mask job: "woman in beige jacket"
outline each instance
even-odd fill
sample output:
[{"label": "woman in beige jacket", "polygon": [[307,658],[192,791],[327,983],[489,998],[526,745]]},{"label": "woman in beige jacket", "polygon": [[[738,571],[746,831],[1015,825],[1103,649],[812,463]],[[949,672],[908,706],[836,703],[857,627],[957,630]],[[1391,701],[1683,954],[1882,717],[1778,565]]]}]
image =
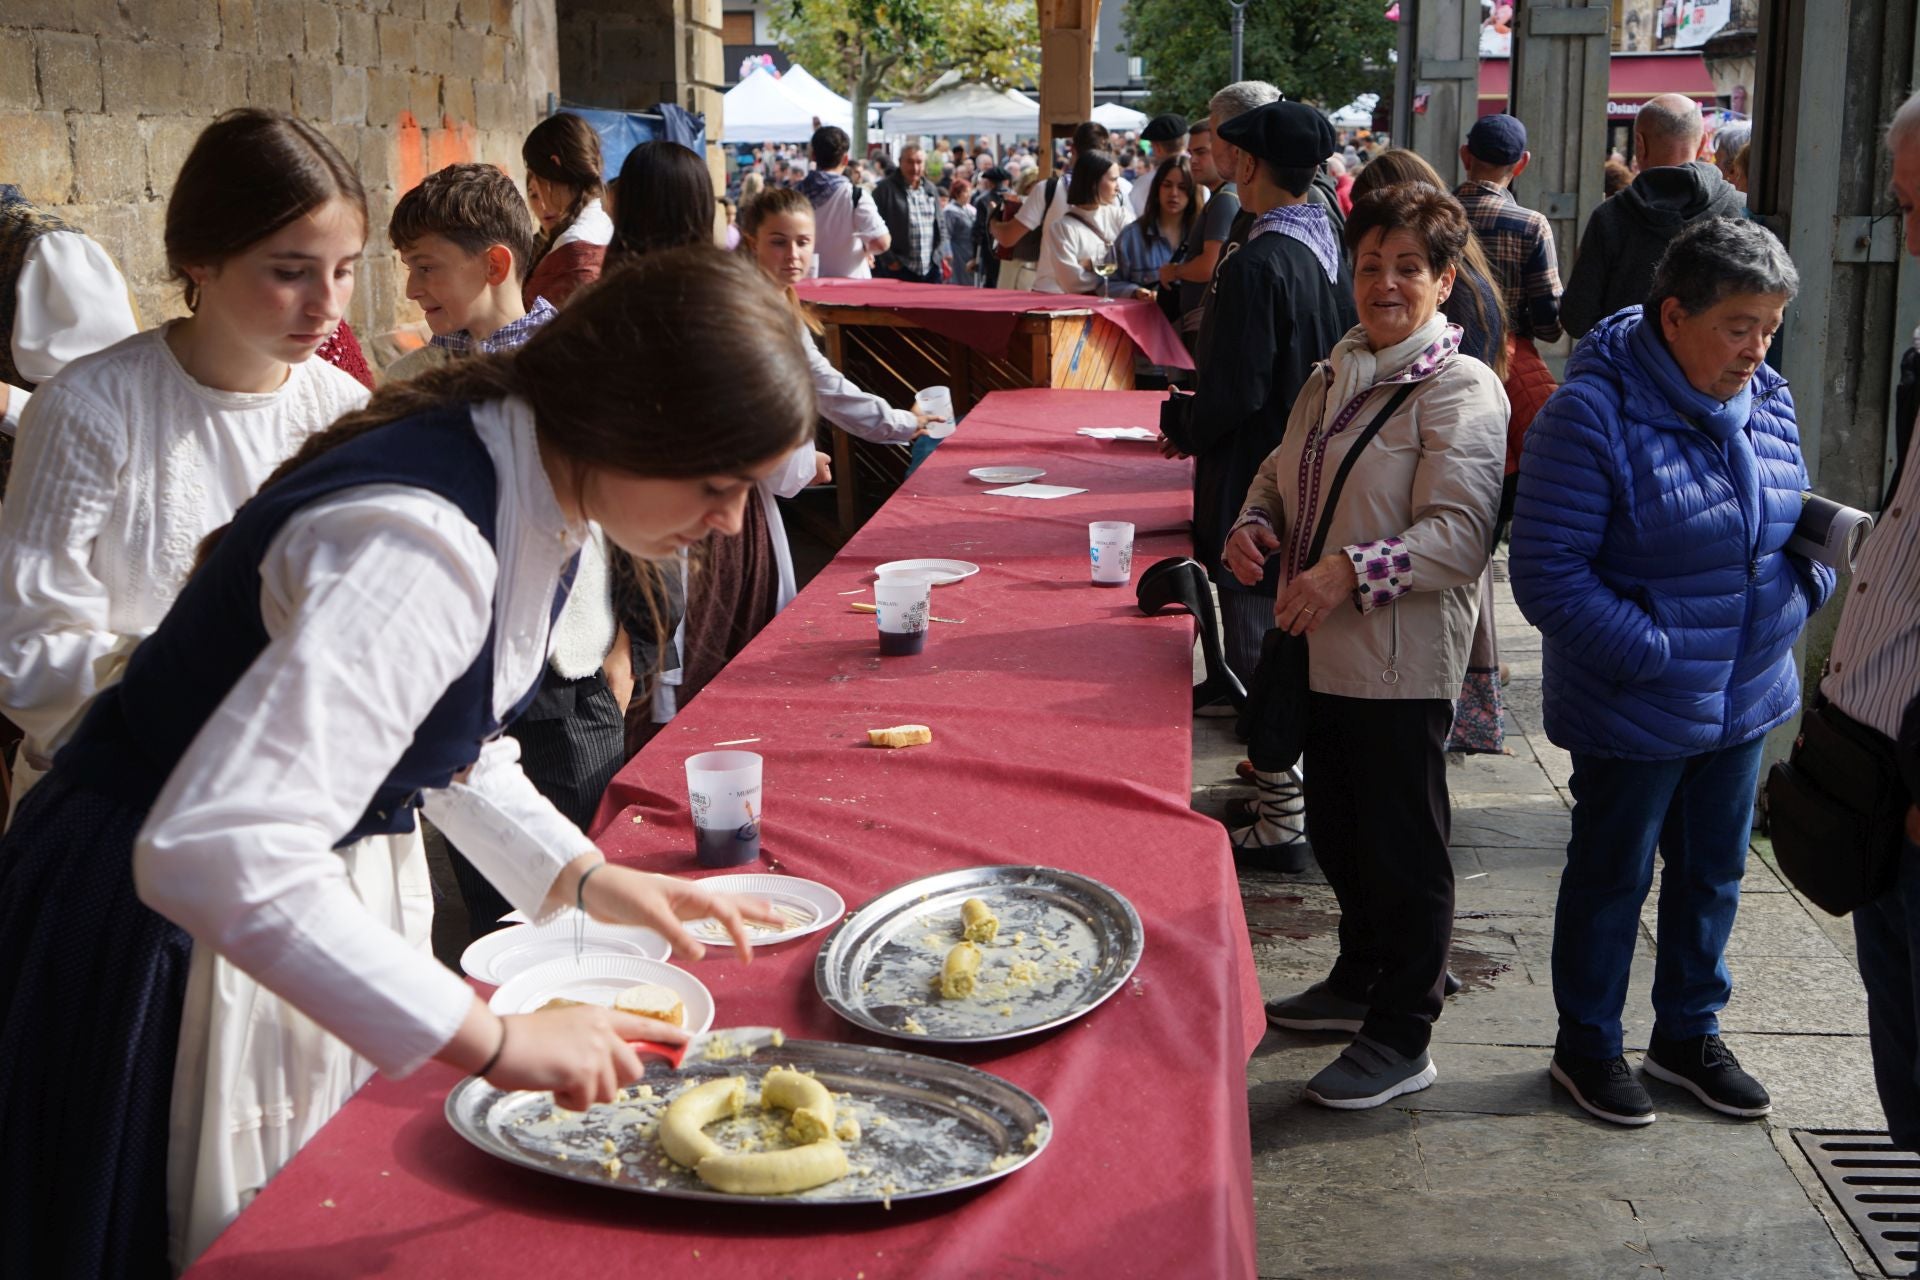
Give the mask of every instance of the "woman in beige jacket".
[{"label": "woman in beige jacket", "polygon": [[[1305,814],[1308,837],[1341,905],[1340,955],[1327,980],[1267,1006],[1270,1022],[1295,1029],[1355,1031],[1356,1041],[1307,1085],[1307,1098],[1331,1107],[1358,1110],[1428,1086],[1436,1076],[1427,1048],[1442,1002],[1453,911],[1453,877],[1448,851],[1450,815],[1443,747],[1471,648],[1502,478],[1508,403],[1497,376],[1479,361],[1458,353],[1460,330],[1439,314],[1469,233],[1463,210],[1450,195],[1422,184],[1383,189],[1357,203],[1346,227],[1360,323],[1314,372],[1294,405],[1282,444],[1260,468],[1226,548],[1226,564],[1244,583],[1258,581],[1267,558],[1282,556],[1284,586],[1276,600],[1275,625],[1311,637],[1308,722],[1305,727]],[[1389,408],[1384,424],[1356,459],[1329,517],[1322,502],[1356,438]],[[1306,563],[1315,528],[1328,519],[1323,556]]]}]

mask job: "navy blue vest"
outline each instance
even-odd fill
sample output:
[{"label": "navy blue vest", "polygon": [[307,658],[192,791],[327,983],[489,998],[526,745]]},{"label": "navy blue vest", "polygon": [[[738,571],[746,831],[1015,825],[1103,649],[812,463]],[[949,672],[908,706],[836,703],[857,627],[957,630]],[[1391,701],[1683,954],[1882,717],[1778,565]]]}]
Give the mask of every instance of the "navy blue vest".
[{"label": "navy blue vest", "polygon": [[[265,489],[243,506],[205,564],[191,576],[159,628],[134,651],[122,681],[100,695],[72,740],[56,755],[55,770],[71,782],[148,809],[198,732],[270,641],[260,614],[260,564],[276,534],[293,514],[337,492],[370,484],[399,484],[435,493],[456,504],[491,546],[496,545],[498,477],[491,457],[473,427],[469,407],[453,406],[423,413],[361,434]],[[524,710],[539,686],[538,678],[503,721],[492,714],[495,635],[491,625],[480,654],[438,700],[356,824],[336,841],[337,848],[369,835],[410,831],[422,790],[442,787],[477,760],[483,746]],[[552,605],[557,618],[572,577],[571,565]]]}]

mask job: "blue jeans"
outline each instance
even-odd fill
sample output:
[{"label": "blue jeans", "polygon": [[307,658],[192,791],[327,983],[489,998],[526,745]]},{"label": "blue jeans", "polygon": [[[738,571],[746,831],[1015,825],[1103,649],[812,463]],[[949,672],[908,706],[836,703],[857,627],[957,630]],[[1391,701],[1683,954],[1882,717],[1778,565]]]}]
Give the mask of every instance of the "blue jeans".
[{"label": "blue jeans", "polygon": [[1895,1146],[1920,1151],[1920,1030],[1920,938],[1914,934],[1920,927],[1920,848],[1908,842],[1902,851],[1896,881],[1883,895],[1853,912],[1861,975],[1868,994],[1870,1041],[1877,1089]]},{"label": "blue jeans", "polygon": [[1763,738],[1752,742],[1679,760],[1652,763],[1575,754],[1571,788],[1575,799],[1567,865],[1559,888],[1552,951],[1552,980],[1559,1021],[1558,1048],[1574,1056],[1611,1060],[1623,1052],[1622,1016],[1641,908],[1651,887],[1656,846],[1664,862],[1656,929],[1655,1035],[1678,1039],[1718,1033],[1717,1014],[1732,992],[1723,952],[1734,921],[1745,866]]}]

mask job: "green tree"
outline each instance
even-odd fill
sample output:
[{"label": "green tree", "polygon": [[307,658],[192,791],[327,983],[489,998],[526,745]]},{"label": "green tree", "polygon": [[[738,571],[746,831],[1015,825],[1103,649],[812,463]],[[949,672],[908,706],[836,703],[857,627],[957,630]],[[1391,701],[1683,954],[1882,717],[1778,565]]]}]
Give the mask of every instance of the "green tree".
[{"label": "green tree", "polygon": [[[1391,83],[1390,53],[1397,41],[1397,25],[1385,19],[1386,0],[1251,0],[1245,15],[1244,76],[1272,83],[1291,99],[1313,102],[1329,110],[1339,109],[1364,92],[1390,93]],[[1205,115],[1207,99],[1231,80],[1231,7],[1227,0],[1129,0],[1123,27],[1128,54],[1142,58],[1150,93],[1146,111]]]},{"label": "green tree", "polygon": [[865,154],[867,104],[874,99],[911,97],[923,91],[947,70],[958,70],[962,78],[1002,88],[1033,83],[1039,64],[1036,6],[1016,0],[783,0],[771,12],[773,37],[789,56],[853,102],[852,152]]}]

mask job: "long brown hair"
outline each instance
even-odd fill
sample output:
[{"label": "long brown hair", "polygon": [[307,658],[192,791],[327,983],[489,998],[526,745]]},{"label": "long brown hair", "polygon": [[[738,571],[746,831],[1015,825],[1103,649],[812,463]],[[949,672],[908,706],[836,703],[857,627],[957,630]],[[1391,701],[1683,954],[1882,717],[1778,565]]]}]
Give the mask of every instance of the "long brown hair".
[{"label": "long brown hair", "polygon": [[1185,180],[1188,197],[1187,205],[1182,215],[1180,242],[1174,246],[1177,250],[1191,234],[1202,207],[1201,191],[1193,176],[1190,159],[1185,153],[1164,160],[1155,170],[1146,203],[1146,210],[1139,219],[1144,223],[1143,232],[1150,228],[1153,235],[1158,235],[1161,215],[1160,197],[1162,189],[1171,174],[1178,172]]},{"label": "long brown hair", "polygon": [[[751,242],[758,240],[760,229],[768,218],[782,215],[805,214],[810,220],[815,218],[812,202],[795,187],[768,187],[741,208],[735,221],[741,236],[739,251],[742,256],[754,260],[758,269]],[[785,292],[792,310],[804,325],[815,334],[824,333],[824,327],[791,286],[786,286]]]},{"label": "long brown hair", "polygon": [[609,249],[609,261],[618,256],[646,253],[687,244],[713,243],[715,203],[711,178],[704,159],[678,143],[654,140],[637,146],[625,157],[617,180],[625,197],[615,205],[613,242]]},{"label": "long brown hair", "polygon": [[603,193],[602,156],[598,133],[581,116],[563,111],[541,121],[527,134],[522,147],[522,160],[528,172],[547,182],[567,186],[576,193],[563,217],[539,239],[528,273],[573,224],[590,201]]},{"label": "long brown hair", "polygon": [[165,213],[164,243],[171,276],[182,284],[188,310],[198,310],[199,290],[185,269],[217,266],[334,198],[344,199],[359,212],[364,229],[368,219],[365,192],[355,172],[331,143],[312,125],[282,113],[243,107],[223,114],[201,131],[174,182]]},{"label": "long brown hair", "polygon": [[[1457,211],[1466,235],[1452,261],[1442,261],[1430,252],[1429,259],[1436,276],[1448,265],[1457,265],[1468,304],[1482,332],[1491,336],[1494,327],[1489,320],[1498,319],[1501,340],[1488,345],[1483,361],[1504,381],[1508,370],[1507,341],[1512,321],[1504,314],[1504,296],[1477,236],[1456,197],[1450,195],[1438,173],[1426,159],[1408,148],[1392,148],[1381,153],[1359,171],[1350,193],[1357,215],[1361,200],[1392,187],[1423,188],[1453,210],[1444,210],[1428,198],[1379,205],[1379,211],[1393,210],[1391,217],[1409,216],[1426,225],[1407,227],[1431,242],[1441,223],[1447,224],[1444,240],[1452,240],[1452,211]],[[1388,228],[1377,216],[1363,219],[1359,231],[1350,213],[1346,235],[1350,252],[1369,231]],[[1496,312],[1490,318],[1486,300],[1493,298]]]}]

